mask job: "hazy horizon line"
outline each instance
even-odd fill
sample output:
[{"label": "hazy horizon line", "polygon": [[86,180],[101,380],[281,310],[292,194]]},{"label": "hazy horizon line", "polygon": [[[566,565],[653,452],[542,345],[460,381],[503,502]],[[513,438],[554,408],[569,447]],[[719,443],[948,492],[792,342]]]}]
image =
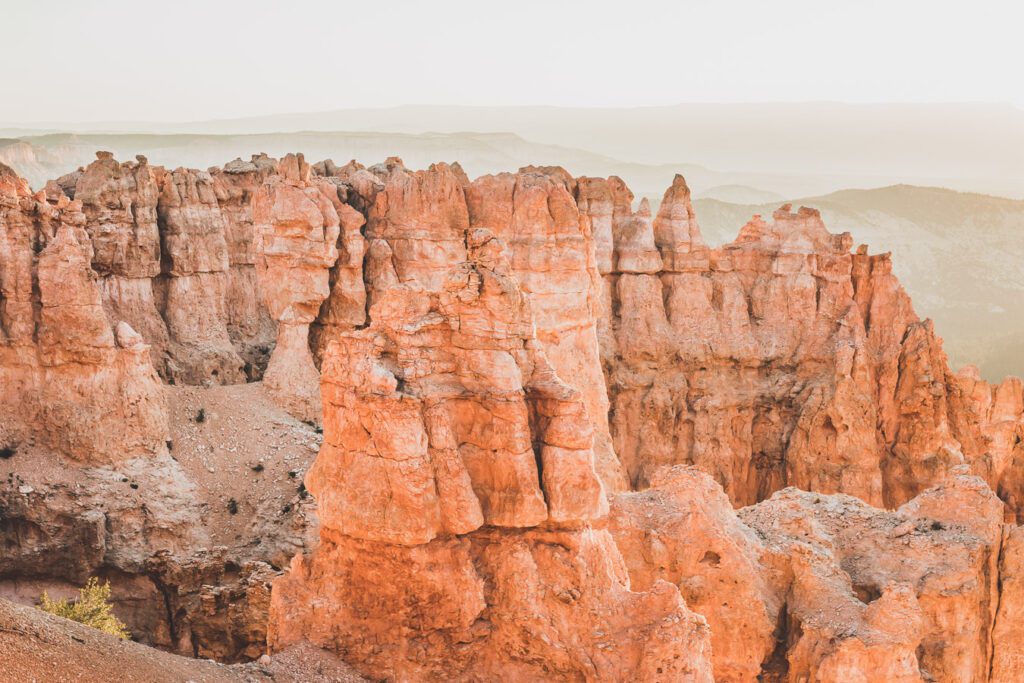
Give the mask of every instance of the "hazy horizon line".
[{"label": "hazy horizon line", "polygon": [[103,118],[67,120],[51,119],[41,121],[0,121],[0,128],[5,128],[33,130],[37,127],[48,129],[57,128],[63,125],[151,125],[215,123],[289,116],[328,114],[340,112],[413,109],[470,109],[489,110],[512,109],[518,110],[535,109],[560,110],[645,110],[713,106],[801,106],[824,105],[856,108],[885,106],[898,107],[1005,107],[1024,113],[1024,105],[1008,100],[934,100],[930,101],[912,100],[847,101],[823,99],[805,100],[715,100],[685,101],[666,104],[603,105],[525,104],[501,105],[434,103],[422,102],[388,105],[371,105],[309,110],[291,110],[222,117],[187,119],[114,119]]}]

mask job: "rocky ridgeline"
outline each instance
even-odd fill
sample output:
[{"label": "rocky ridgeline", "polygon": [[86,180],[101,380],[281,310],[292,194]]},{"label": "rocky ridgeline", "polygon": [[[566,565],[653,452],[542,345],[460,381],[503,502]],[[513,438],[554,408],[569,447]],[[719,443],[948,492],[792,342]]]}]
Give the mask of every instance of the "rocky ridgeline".
[{"label": "rocky ridgeline", "polygon": [[[321,537],[275,582],[270,601],[245,597],[229,629],[252,631],[226,657],[303,640],[337,651],[365,675],[397,679],[828,681],[1019,680],[1024,674],[1024,644],[1016,613],[1024,608],[1018,516],[1024,513],[1024,390],[1016,378],[991,387],[969,369],[953,374],[930,322],[918,319],[888,260],[827,231],[814,209],[782,207],[768,221],[754,216],[734,242],[712,249],[703,243],[685,181],[678,175],[655,213],[617,178],[574,178],[561,168],[530,168],[469,180],[456,163],[410,172],[395,158],[372,167],[259,156],[205,172],[117,162],[101,152],[97,161],[35,193],[7,169],[0,176],[0,378],[11,397],[0,409],[0,438],[12,443],[33,437],[86,467],[149,456],[166,468],[166,419],[160,382],[229,384],[261,379],[268,394],[293,416],[323,424],[324,445],[305,482],[318,504]],[[22,538],[6,533],[16,555]]]}]

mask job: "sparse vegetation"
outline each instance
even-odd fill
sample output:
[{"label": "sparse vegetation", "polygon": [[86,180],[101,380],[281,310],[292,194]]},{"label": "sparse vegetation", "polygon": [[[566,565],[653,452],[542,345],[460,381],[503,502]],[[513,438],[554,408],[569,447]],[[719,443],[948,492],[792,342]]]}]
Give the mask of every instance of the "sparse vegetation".
[{"label": "sparse vegetation", "polygon": [[206,418],[205,408],[200,408],[196,414],[194,419],[196,423],[201,423],[205,422]]},{"label": "sparse vegetation", "polygon": [[39,608],[43,611],[78,622],[125,640],[131,637],[126,625],[112,613],[112,606],[109,602],[111,591],[109,582],[100,583],[98,578],[92,576],[80,590],[78,599],[73,601],[67,599],[51,600],[46,592],[41,595]]},{"label": "sparse vegetation", "polygon": [[230,514],[234,515],[238,513],[239,508],[237,500],[234,498],[230,498],[227,503],[227,509]]},{"label": "sparse vegetation", "polygon": [[304,483],[300,483],[298,487],[297,492],[300,498],[304,500],[308,497],[309,494],[306,488]]},{"label": "sparse vegetation", "polygon": [[12,445],[7,445],[0,448],[0,459],[6,460],[11,458],[16,455],[17,451],[16,447]]}]

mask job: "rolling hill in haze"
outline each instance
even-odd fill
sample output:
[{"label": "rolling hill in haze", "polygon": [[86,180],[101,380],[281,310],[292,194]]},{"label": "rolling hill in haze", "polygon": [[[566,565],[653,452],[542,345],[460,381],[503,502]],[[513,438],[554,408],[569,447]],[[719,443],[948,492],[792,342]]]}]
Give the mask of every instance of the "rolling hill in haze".
[{"label": "rolling hill in haze", "polygon": [[[660,197],[676,173],[682,173],[695,190],[720,188],[725,197],[745,199],[795,195],[786,192],[792,188],[822,187],[816,178],[773,173],[749,173],[714,170],[694,163],[647,164],[621,160],[579,148],[532,142],[514,133],[434,133],[306,132],[241,134],[147,133],[51,133],[0,139],[0,161],[19,171],[35,187],[94,160],[96,150],[110,150],[117,158],[128,159],[142,153],[153,163],[173,168],[179,166],[205,168],[261,151],[276,157],[300,150],[311,160],[330,158],[342,164],[352,158],[368,165],[398,155],[411,167],[424,168],[437,161],[458,161],[471,176],[519,169],[526,165],[562,165],[575,175],[607,176],[616,175],[624,179],[637,195]],[[751,188],[737,196],[738,188]]]},{"label": "rolling hill in haze", "polygon": [[[281,133],[221,135],[193,134],[161,134],[57,133],[0,139],[0,161],[19,171],[35,187],[41,187],[48,180],[91,162],[99,149],[112,151],[117,158],[129,159],[138,154],[145,155],[154,164],[203,168],[222,164],[236,157],[247,158],[255,152],[265,152],[278,158],[290,152],[302,151],[310,161],[330,158],[341,164],[353,158],[370,165],[391,156],[400,156],[410,167],[424,168],[437,161],[458,161],[471,176],[514,170],[529,164],[563,165],[579,175],[619,175],[642,193],[660,194],[678,171],[702,185],[727,182],[732,176],[687,163],[658,166],[625,162],[579,149],[530,142],[511,133],[435,133],[413,134],[362,132],[298,132]],[[754,182],[767,179],[754,177],[747,179]]]}]

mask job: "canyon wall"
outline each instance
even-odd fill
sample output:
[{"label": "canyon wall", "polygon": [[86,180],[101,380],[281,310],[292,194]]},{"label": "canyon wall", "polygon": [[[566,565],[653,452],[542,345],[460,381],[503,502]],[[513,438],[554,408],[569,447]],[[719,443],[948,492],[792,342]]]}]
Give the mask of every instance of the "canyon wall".
[{"label": "canyon wall", "polygon": [[[259,156],[205,172],[117,162],[102,152],[96,161],[35,193],[9,170],[0,168],[0,375],[6,399],[0,410],[0,445],[32,443],[89,467],[130,465],[166,482],[181,477],[167,440],[166,384],[232,386],[258,380],[269,398],[300,421],[323,426],[323,446],[304,483],[318,504],[319,541],[295,541],[286,520],[252,525],[269,557],[299,550],[285,574],[267,564],[236,568],[217,555],[163,569],[195,603],[202,582],[235,575],[233,587],[202,598],[210,613],[155,641],[228,659],[305,640],[338,652],[366,676],[399,680],[934,680],[1017,680],[1023,675],[1017,578],[1024,551],[1015,526],[1024,504],[1024,388],[1016,378],[991,386],[969,368],[952,373],[930,321],[918,319],[888,259],[826,230],[816,210],[781,207],[769,221],[754,216],[733,242],[712,250],[704,244],[683,177],[677,176],[655,213],[617,178],[574,178],[561,168],[536,167],[470,180],[456,163],[413,172],[394,157],[372,167]],[[171,554],[186,555],[211,539],[184,530],[202,514],[186,478],[156,515]],[[142,544],[143,526],[103,541],[133,559],[118,567],[152,566],[162,548]],[[10,523],[4,532],[18,550],[0,572],[23,572],[45,554]],[[84,529],[104,505],[102,486],[88,506],[46,524]],[[10,520],[46,516],[42,496],[29,511],[3,502]]]},{"label": "canyon wall", "polygon": [[138,333],[123,320],[112,326],[102,308],[101,287],[90,264],[95,257],[82,204],[63,195],[51,198],[42,192],[31,194],[26,183],[5,167],[0,167],[0,384],[5,392],[0,405],[0,443],[9,448],[23,442],[38,441],[74,461],[102,465],[156,452],[163,444],[166,432],[166,413],[158,379],[149,362],[149,349]]},{"label": "canyon wall", "polygon": [[251,212],[252,196],[267,175],[275,171],[276,163],[259,156],[250,163],[234,162],[212,173],[181,168],[170,171],[149,165],[143,156],[135,162],[118,163],[109,153],[99,152],[97,161],[47,186],[81,203],[94,252],[91,264],[100,282],[104,307],[110,319],[126,321],[150,343],[154,367],[168,382],[186,384],[233,384],[260,376],[273,338],[273,326],[259,302],[255,278],[255,248]]},{"label": "canyon wall", "polygon": [[755,216],[733,242],[712,250],[703,244],[684,179],[677,176],[652,220],[646,201],[633,213],[631,192],[617,179],[579,179],[580,207],[592,220],[604,285],[601,348],[611,406],[611,425],[615,450],[633,486],[643,489],[659,466],[692,463],[719,480],[735,505],[754,504],[786,486],[828,493],[848,493],[876,506],[896,507],[946,477],[950,468],[965,462],[1008,502],[1010,515],[1017,514],[1019,477],[1012,465],[1021,432],[1021,384],[1014,378],[995,388],[980,382],[970,368],[958,376],[951,371],[931,322],[919,320],[893,273],[889,255],[868,255],[865,245],[855,249],[850,234],[830,235],[814,209],[782,207],[767,221]]},{"label": "canyon wall", "polygon": [[[369,327],[340,335],[328,345],[324,360],[325,444],[306,482],[319,504],[322,542],[310,558],[296,558],[287,577],[274,584],[270,644],[277,649],[301,639],[344,651],[358,669],[374,676],[401,680],[451,678],[642,680],[711,680],[706,626],[665,583],[643,593],[631,592],[621,559],[608,532],[592,526],[607,514],[607,499],[594,467],[593,433],[581,394],[560,380],[536,338],[529,303],[512,275],[504,244],[488,229],[474,228],[447,243],[448,253],[429,264],[430,279],[405,283],[384,276],[374,282]],[[451,170],[439,165],[413,182],[442,180]],[[314,612],[306,608],[314,599],[324,607]]]}]

